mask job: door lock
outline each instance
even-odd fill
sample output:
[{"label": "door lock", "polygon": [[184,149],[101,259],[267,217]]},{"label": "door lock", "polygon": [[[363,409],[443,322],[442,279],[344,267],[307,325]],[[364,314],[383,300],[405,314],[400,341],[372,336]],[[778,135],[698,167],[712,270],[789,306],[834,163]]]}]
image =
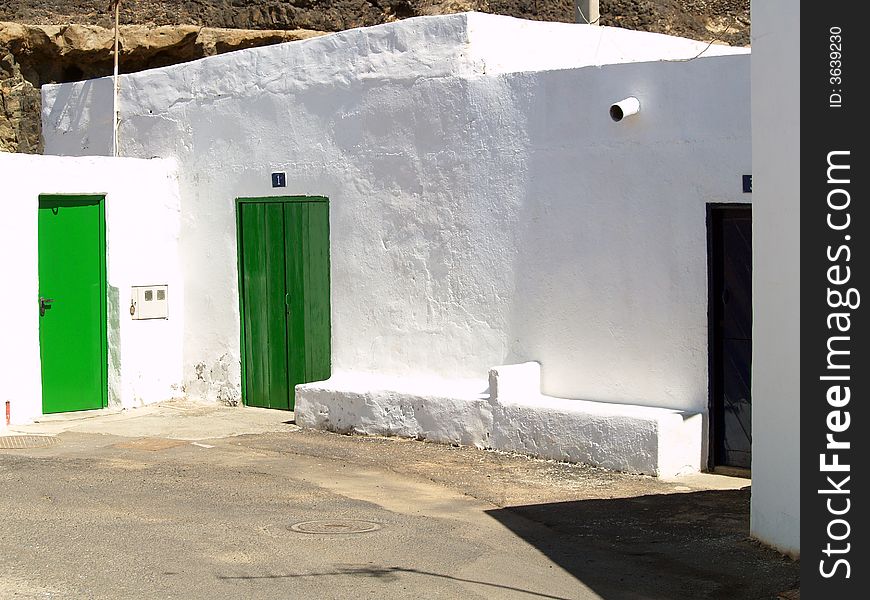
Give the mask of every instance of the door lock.
[{"label": "door lock", "polygon": [[39,297],[39,305],[40,317],[45,316],[45,311],[51,308],[51,303],[54,302],[54,299],[42,297]]}]

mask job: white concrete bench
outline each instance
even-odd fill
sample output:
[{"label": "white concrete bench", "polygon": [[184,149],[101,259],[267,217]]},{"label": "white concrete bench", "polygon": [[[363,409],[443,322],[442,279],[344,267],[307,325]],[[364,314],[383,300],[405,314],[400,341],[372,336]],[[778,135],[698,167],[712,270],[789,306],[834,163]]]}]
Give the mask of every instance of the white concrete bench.
[{"label": "white concrete bench", "polygon": [[702,415],[655,407],[558,398],[540,395],[540,364],[532,362],[493,368],[490,372],[490,388],[493,399],[493,419],[492,448],[570,462],[579,462],[616,470],[668,477],[683,473],[699,471],[701,467],[703,428]]},{"label": "white concrete bench", "polygon": [[491,368],[488,385],[484,380],[449,381],[405,379],[342,372],[325,381],[296,386],[296,423],[302,426],[342,432],[400,436],[528,454],[536,457],[589,464],[615,470],[668,477],[701,469],[703,426],[702,415],[660,408],[549,397],[540,394],[540,364],[532,362]]},{"label": "white concrete bench", "polygon": [[297,425],[345,433],[359,433],[371,435],[392,435],[435,441],[441,443],[467,445],[488,448],[492,427],[492,414],[486,380],[452,381],[396,378],[356,373],[336,373],[328,380],[296,386],[295,418]]}]

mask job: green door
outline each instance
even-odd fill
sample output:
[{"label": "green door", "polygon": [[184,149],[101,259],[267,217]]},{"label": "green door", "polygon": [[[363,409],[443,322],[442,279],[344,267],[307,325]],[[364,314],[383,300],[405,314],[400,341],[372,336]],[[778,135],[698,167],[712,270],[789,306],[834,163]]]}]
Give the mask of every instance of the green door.
[{"label": "green door", "polygon": [[293,410],[295,403],[294,385],[328,378],[331,373],[328,203],[325,198],[303,197],[238,199],[239,270],[242,335],[243,397],[246,405]]},{"label": "green door", "polygon": [[107,401],[105,225],[103,196],[43,196],[39,198],[38,224],[40,343],[43,413],[52,413],[105,408]]}]

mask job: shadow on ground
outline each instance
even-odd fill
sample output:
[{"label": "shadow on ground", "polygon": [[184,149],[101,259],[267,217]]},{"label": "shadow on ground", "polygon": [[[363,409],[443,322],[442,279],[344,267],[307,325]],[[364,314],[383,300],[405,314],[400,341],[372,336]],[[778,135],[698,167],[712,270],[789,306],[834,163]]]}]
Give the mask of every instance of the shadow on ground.
[{"label": "shadow on ground", "polygon": [[782,591],[799,587],[799,564],[749,539],[749,509],[750,487],[741,489],[653,495],[603,500],[585,500],[510,507],[486,512],[539,550],[605,599],[711,599],[774,598]]},{"label": "shadow on ground", "polygon": [[542,598],[548,600],[571,600],[563,597],[512,586],[456,576],[413,568],[392,566],[356,565],[343,565],[331,570],[316,572],[246,576],[217,576],[222,580],[239,580],[284,579],[343,576],[373,578],[388,583],[397,583],[400,579],[400,575],[413,575],[475,585],[485,592],[495,594],[507,592],[517,592],[529,598]]}]

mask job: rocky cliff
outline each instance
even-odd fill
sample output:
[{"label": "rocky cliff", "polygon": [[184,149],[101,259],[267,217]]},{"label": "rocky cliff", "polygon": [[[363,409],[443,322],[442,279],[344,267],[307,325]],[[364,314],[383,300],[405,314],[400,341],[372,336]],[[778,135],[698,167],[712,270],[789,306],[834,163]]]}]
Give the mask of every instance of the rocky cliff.
[{"label": "rocky cliff", "polygon": [[[414,16],[476,10],[539,20],[574,21],[573,0],[122,0],[120,45],[122,73],[174,64],[233,50],[300,39],[349,28],[377,24]],[[71,81],[108,75],[112,73],[113,17],[108,9],[109,0],[0,0],[0,151],[41,153],[39,88],[43,83]],[[714,39],[734,45],[747,45],[749,38],[749,0],[600,0],[601,24],[679,35],[702,40]]]}]

